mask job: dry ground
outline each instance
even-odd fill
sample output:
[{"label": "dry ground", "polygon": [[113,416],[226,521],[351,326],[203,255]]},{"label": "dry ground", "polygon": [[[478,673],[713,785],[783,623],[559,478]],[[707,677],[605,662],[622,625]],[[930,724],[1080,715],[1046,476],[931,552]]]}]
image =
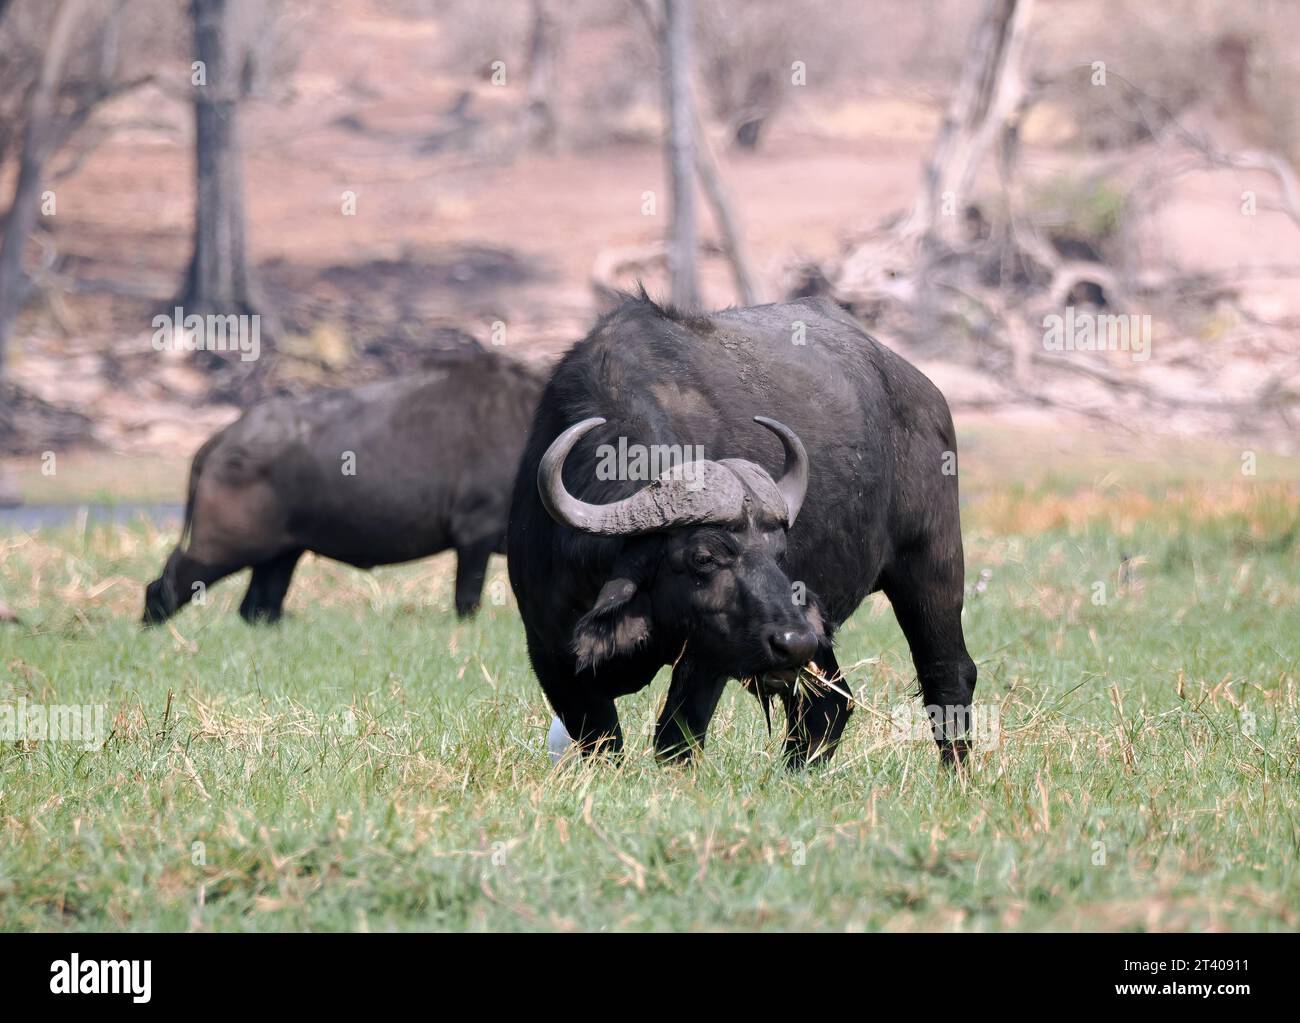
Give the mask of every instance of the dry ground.
[{"label": "dry ground", "polygon": [[[596,312],[588,280],[599,253],[651,243],[663,233],[664,183],[654,107],[634,107],[621,116],[627,141],[510,155],[509,130],[523,88],[518,76],[501,89],[487,84],[479,67],[433,59],[446,31],[439,21],[401,17],[396,6],[354,0],[301,15],[299,65],[279,95],[247,104],[245,123],[250,244],[272,307],[315,326],[285,340],[309,383],[345,382],[354,359],[347,325],[408,316],[418,324],[457,326],[484,340],[494,320],[507,323],[507,349],[528,357],[557,352],[582,334]],[[188,251],[192,209],[190,112],[180,96],[153,88],[121,101],[104,114],[119,129],[59,185],[54,240],[77,287],[50,309],[39,303],[22,320],[11,369],[15,379],[45,398],[86,410],[109,449],[154,458],[184,458],[236,408],[198,404],[207,382],[185,359],[158,357],[149,347],[151,317],[177,289]],[[828,92],[797,91],[758,153],[723,152],[724,171],[738,205],[766,300],[781,298],[787,266],[801,257],[830,261],[845,240],[911,201],[941,108],[926,86],[872,78],[868,70]],[[1174,182],[1159,223],[1165,245],[1189,270],[1300,262],[1300,232],[1278,215],[1240,216],[1240,192],[1249,185],[1271,195],[1268,179],[1243,173],[1191,174]],[[1120,404],[1108,407],[1109,424],[1037,409],[995,419],[1018,431],[1088,434],[1131,449],[1134,434],[1220,432],[1222,423],[1185,413],[1153,413]],[[1268,365],[1257,350],[1216,350],[1210,381],[1186,373],[1183,386],[1237,393],[1256,384]],[[1044,177],[1072,170],[1068,114],[1050,113],[1030,136],[1026,165]],[[926,365],[958,410],[999,398],[998,381],[953,365]],[[1300,290],[1285,280],[1248,284],[1252,310],[1273,322],[1300,315]],[[610,31],[591,30],[570,47],[574,82],[609,72]],[[1232,424],[1241,448],[1294,449],[1293,430],[1272,418]],[[449,130],[448,108],[468,89],[479,126],[464,147],[427,150]],[[705,264],[707,302],[723,306],[733,300],[725,268],[715,259]],[[1161,364],[1158,355],[1142,372],[1181,382],[1179,359]],[[643,192],[657,193],[659,216],[642,215]],[[343,192],[357,193],[357,216],[341,215]],[[581,137],[583,111],[568,111],[570,137]]]}]

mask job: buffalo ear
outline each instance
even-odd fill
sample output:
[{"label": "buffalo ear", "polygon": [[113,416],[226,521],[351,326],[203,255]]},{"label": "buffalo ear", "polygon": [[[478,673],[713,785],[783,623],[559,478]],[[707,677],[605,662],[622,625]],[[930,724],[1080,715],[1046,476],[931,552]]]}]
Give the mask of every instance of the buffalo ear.
[{"label": "buffalo ear", "polygon": [[820,597],[812,591],[806,591],[804,611],[809,624],[820,640],[829,641],[833,639],[834,628],[832,624],[826,620]]},{"label": "buffalo ear", "polygon": [[650,635],[650,614],[649,601],[630,578],[618,577],[608,581],[602,588],[592,609],[578,621],[574,631],[573,648],[579,671],[595,667],[604,661],[616,656],[629,654],[648,643]]}]

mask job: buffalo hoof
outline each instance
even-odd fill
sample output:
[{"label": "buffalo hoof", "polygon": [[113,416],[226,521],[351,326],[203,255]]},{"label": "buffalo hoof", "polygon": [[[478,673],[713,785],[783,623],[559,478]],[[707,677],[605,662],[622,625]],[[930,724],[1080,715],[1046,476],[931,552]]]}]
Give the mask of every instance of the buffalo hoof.
[{"label": "buffalo hoof", "polygon": [[959,773],[965,769],[970,749],[970,743],[967,739],[948,740],[940,744],[940,755],[941,763],[946,767]]},{"label": "buffalo hoof", "polygon": [[247,624],[255,626],[270,626],[279,624],[284,616],[279,610],[267,609],[259,609],[247,612],[240,610],[240,615]]}]

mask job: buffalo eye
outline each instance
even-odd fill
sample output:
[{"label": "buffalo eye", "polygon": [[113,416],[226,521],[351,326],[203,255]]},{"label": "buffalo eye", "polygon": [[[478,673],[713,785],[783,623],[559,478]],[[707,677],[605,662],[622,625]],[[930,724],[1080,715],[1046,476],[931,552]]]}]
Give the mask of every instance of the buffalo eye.
[{"label": "buffalo eye", "polygon": [[701,548],[693,551],[690,556],[690,563],[696,570],[707,571],[716,563],[712,553],[705,549]]}]

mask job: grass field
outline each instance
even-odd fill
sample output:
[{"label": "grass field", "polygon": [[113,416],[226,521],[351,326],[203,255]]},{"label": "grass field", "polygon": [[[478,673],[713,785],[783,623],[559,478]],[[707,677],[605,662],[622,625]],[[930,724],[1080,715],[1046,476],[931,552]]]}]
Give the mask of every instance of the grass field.
[{"label": "grass field", "polygon": [[689,769],[658,767],[647,740],[665,683],[620,702],[631,753],[622,766],[550,765],[544,742],[551,715],[531,674],[502,564],[495,562],[483,614],[464,625],[451,616],[448,558],[367,574],[308,558],[296,579],[282,627],[249,630],[235,615],[243,577],[216,586],[207,607],[185,610],[168,629],[137,630],[142,584],[154,575],[173,539],[149,528],[0,536],[0,592],[24,621],[0,627],[0,702],[103,705],[108,739],[98,744],[7,740],[0,751],[0,927],[7,929],[889,929],[1297,929],[1300,913],[1300,493],[1294,483],[1245,481],[1232,486],[988,491],[964,510],[969,584],[986,575],[966,607],[967,641],[981,668],[977,700],[1001,725],[960,778],[941,771],[932,742],[899,737],[896,721],[915,684],[906,647],[884,600],[870,600],[842,631],[839,648],[859,705],[830,768],[787,774],[754,699],[730,686],[701,759]]}]

